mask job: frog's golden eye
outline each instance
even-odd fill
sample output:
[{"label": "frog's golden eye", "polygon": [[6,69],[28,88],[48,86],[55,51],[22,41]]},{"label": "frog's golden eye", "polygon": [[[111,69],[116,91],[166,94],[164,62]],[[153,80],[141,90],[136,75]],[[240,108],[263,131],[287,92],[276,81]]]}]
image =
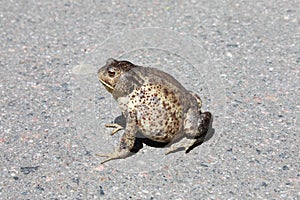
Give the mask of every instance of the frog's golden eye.
[{"label": "frog's golden eye", "polygon": [[114,77],[116,73],[116,71],[113,67],[109,67],[107,70],[109,77]]}]

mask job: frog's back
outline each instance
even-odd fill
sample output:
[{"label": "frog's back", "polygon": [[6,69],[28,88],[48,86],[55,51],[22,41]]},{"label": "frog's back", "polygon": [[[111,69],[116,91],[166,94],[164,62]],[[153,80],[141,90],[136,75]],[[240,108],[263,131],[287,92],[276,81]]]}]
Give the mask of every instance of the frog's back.
[{"label": "frog's back", "polygon": [[139,71],[140,75],[140,77],[144,77],[144,79],[149,81],[150,82],[160,83],[173,90],[181,93],[186,92],[187,92],[186,90],[174,77],[167,73],[158,69],[149,67],[138,67],[133,70]]}]

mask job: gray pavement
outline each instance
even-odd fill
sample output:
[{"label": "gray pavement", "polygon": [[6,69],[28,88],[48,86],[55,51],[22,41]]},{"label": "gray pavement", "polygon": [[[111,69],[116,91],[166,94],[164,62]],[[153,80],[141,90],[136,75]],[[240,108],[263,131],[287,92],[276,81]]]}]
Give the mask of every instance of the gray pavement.
[{"label": "gray pavement", "polygon": [[[250,1],[214,0],[177,2],[145,1],[12,1],[2,0],[0,4],[0,79],[0,110],[0,199],[300,199],[299,113],[300,67],[300,28],[299,0],[285,1]],[[109,153],[116,147],[121,134],[110,136],[110,130],[104,128],[104,124],[111,121],[121,113],[117,105],[97,80],[96,71],[108,57],[123,58],[135,63],[159,68],[171,74],[189,89],[201,95],[204,104],[203,109],[213,112],[215,133],[209,140],[186,155],[180,152],[165,156],[165,149],[146,146],[134,156],[124,160],[113,161],[101,166],[101,158],[95,156],[96,153]]]}]

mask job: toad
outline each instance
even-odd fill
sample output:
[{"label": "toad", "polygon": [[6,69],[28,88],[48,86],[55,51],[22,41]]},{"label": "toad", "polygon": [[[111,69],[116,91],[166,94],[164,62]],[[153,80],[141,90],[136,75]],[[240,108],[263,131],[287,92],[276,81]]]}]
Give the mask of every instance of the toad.
[{"label": "toad", "polygon": [[187,153],[195,147],[203,142],[205,136],[212,125],[212,114],[209,112],[201,112],[202,101],[198,95],[187,90],[172,76],[156,68],[138,66],[128,61],[119,61],[112,58],[107,60],[106,65],[98,69],[98,77],[100,81],[117,102],[126,120],[126,128],[116,123],[105,125],[114,128],[112,135],[120,130],[125,129],[121,138],[119,146],[110,154],[97,154],[97,156],[106,157],[102,163],[115,159],[122,159],[132,155],[136,152],[136,145],[139,146],[138,142],[142,142],[141,137],[151,141],[166,144],[169,148],[166,154],[181,150],[183,150]]}]

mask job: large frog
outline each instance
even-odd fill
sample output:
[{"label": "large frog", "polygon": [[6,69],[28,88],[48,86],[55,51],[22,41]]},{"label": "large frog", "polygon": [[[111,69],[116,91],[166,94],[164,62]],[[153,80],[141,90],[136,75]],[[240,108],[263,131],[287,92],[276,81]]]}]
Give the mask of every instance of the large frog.
[{"label": "large frog", "polygon": [[160,70],[154,68],[138,66],[128,61],[119,61],[111,58],[107,60],[106,65],[98,69],[98,77],[100,81],[111,94],[118,104],[126,121],[126,127],[116,124],[107,124],[107,127],[111,127],[115,128],[112,133],[113,134],[120,130],[125,129],[118,148],[112,154],[97,154],[98,156],[107,157],[102,163],[115,159],[119,159],[128,157],[136,152],[135,146],[139,140],[137,138],[144,137],[151,141],[168,144],[169,149],[167,150],[166,154],[180,150],[184,150],[187,153],[196,146],[202,143],[206,134],[212,125],[212,114],[209,112],[201,112],[201,100],[199,96],[187,90],[174,78],[170,75]]}]

